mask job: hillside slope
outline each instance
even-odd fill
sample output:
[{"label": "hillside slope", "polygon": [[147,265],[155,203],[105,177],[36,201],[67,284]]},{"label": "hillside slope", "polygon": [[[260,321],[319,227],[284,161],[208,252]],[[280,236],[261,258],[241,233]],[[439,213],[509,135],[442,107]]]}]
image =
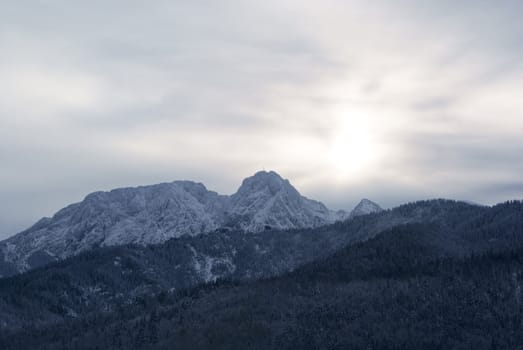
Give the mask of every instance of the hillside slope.
[{"label": "hillside slope", "polygon": [[[457,203],[433,201],[411,204],[395,209],[405,213],[424,212],[429,206],[433,221],[395,226],[365,241],[345,247],[328,257],[311,262],[296,270],[274,278],[243,283],[221,282],[139,298],[113,312],[90,314],[83,318],[68,316],[68,323],[41,325],[35,329],[27,326],[17,331],[4,330],[0,340],[1,348],[48,349],[134,348],[147,349],[229,349],[246,347],[253,349],[398,349],[439,349],[443,348],[516,349],[523,341],[521,326],[523,321],[520,290],[523,277],[523,205],[519,202],[507,203],[483,210],[471,211],[465,206],[457,212]],[[10,305],[27,305],[6,291],[21,283],[20,276],[0,288],[1,301],[10,300]]]}]

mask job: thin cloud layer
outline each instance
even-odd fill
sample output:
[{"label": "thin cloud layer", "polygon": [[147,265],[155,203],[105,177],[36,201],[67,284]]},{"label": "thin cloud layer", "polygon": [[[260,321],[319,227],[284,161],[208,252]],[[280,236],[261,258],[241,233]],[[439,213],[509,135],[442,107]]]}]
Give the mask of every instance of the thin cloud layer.
[{"label": "thin cloud layer", "polygon": [[369,197],[386,206],[428,197],[462,198],[488,204],[523,196],[520,175],[523,169],[523,117],[520,106],[523,99],[523,28],[518,17],[523,8],[520,1],[324,1],[298,1],[251,3],[240,1],[138,1],[49,1],[20,1],[3,4],[0,13],[0,94],[0,203],[0,238],[16,233],[38,219],[95,190],[183,179],[203,181],[209,188],[224,193],[234,192],[242,179],[260,169],[274,169],[292,181],[304,195],[322,200],[332,208],[349,208],[362,197]]}]

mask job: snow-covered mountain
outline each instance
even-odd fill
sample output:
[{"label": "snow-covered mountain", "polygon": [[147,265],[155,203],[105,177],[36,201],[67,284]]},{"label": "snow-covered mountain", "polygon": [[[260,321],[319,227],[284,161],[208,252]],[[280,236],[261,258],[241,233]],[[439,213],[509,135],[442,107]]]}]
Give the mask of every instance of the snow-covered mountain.
[{"label": "snow-covered mountain", "polygon": [[303,196],[292,186],[288,180],[282,178],[275,172],[262,172],[257,173],[253,176],[245,179],[237,192],[230,197],[228,218],[231,226],[247,231],[257,232],[266,229],[280,229],[316,227],[347,218],[347,213],[343,211],[335,212],[328,209],[323,203],[309,199]]},{"label": "snow-covered mountain", "polygon": [[350,218],[352,218],[358,216],[365,215],[373,213],[377,213],[383,211],[383,209],[376,203],[368,199],[364,198],[358,204],[351,212],[350,214]]},{"label": "snow-covered mountain", "polygon": [[60,210],[51,218],[43,218],[30,228],[0,243],[0,271],[0,275],[27,270],[50,261],[62,259],[96,247],[122,245],[131,243],[145,245],[163,242],[171,238],[220,230],[240,229],[249,233],[272,229],[278,230],[317,227],[358,215],[381,210],[377,205],[369,201],[360,203],[352,213],[329,210],[323,203],[303,197],[290,183],[275,172],[260,171],[253,176],[245,179],[237,192],[230,196],[221,195],[209,190],[202,184],[189,181],[178,181],[134,188],[124,188],[89,194],[82,202],[70,205]]}]

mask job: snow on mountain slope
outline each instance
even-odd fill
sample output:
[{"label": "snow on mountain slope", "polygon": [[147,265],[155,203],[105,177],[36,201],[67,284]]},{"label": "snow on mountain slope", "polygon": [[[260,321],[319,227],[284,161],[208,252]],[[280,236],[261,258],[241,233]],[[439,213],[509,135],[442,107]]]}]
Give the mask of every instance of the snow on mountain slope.
[{"label": "snow on mountain slope", "polygon": [[373,213],[377,213],[383,211],[383,209],[377,204],[367,199],[362,199],[359,203],[352,211],[350,214],[350,218],[352,218],[358,216],[365,215]]},{"label": "snow on mountain slope", "polygon": [[237,192],[230,196],[220,195],[215,192],[207,190],[203,184],[189,181],[178,181],[134,188],[123,188],[105,192],[96,192],[88,195],[82,202],[70,205],[59,211],[51,218],[43,218],[32,227],[0,243],[0,275],[14,270],[23,271],[97,247],[120,245],[131,243],[143,245],[163,242],[171,238],[187,235],[193,235],[225,228],[241,229],[250,232],[256,232],[268,229],[287,229],[316,227],[348,218],[349,214],[343,211],[332,211],[320,202],[305,198],[287,181],[274,172],[261,171],[244,180]]},{"label": "snow on mountain slope", "polygon": [[115,189],[109,192],[96,192],[89,195],[81,202],[69,206],[59,211],[51,218],[44,218],[27,230],[3,242],[3,245],[10,249],[3,249],[6,260],[15,264],[24,270],[40,264],[41,260],[53,260],[77,254],[83,251],[100,246],[118,245],[131,243],[144,244],[160,243],[170,238],[187,234],[192,235],[216,229],[222,223],[227,197],[207,190],[202,184],[185,181],[132,188]]},{"label": "snow on mountain slope", "polygon": [[276,173],[272,172],[258,172],[252,177],[245,179],[237,192],[231,196],[230,209],[230,219],[233,226],[248,231],[260,231],[266,229],[283,229],[294,228],[315,227],[333,222],[336,218],[336,214],[329,210],[323,203],[309,199],[300,195],[298,191],[286,180],[282,178]]}]

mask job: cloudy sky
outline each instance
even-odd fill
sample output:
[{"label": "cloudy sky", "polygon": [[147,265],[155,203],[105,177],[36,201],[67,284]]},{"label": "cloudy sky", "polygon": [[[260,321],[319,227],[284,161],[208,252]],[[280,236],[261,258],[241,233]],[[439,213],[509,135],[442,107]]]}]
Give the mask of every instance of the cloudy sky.
[{"label": "cloudy sky", "polygon": [[19,0],[0,3],[0,238],[11,235],[92,191],[185,179],[203,182],[209,188],[228,195],[236,190],[242,179],[261,169],[273,169],[291,181],[305,196],[319,199],[334,209],[351,207],[362,197],[368,197],[387,207],[411,200],[435,197],[465,199],[487,204],[523,196],[523,2],[517,0],[481,1],[369,0],[167,1],[123,1]]}]

